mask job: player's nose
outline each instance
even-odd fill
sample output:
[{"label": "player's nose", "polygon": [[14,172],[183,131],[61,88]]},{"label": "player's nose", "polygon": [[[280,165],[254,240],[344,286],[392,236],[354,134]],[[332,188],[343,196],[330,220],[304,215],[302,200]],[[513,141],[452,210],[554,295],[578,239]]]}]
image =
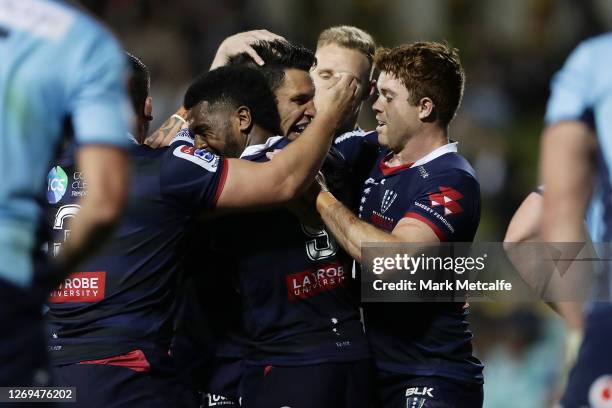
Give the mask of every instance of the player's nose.
[{"label": "player's nose", "polygon": [[310,100],[306,105],[304,113],[304,115],[310,118],[311,120],[316,114],[316,109],[314,104],[314,100]]}]

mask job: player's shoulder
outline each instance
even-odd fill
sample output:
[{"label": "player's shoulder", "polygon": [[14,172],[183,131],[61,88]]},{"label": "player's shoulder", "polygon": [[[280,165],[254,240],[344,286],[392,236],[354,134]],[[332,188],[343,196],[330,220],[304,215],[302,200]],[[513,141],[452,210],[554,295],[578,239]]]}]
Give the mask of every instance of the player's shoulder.
[{"label": "player's shoulder", "polygon": [[333,146],[340,146],[349,143],[356,143],[364,142],[373,143],[377,143],[378,136],[376,131],[366,130],[360,128],[344,133],[335,138],[333,142]]},{"label": "player's shoulder", "polygon": [[266,153],[271,152],[275,150],[282,149],[287,146],[290,142],[290,140],[283,136],[274,136],[267,139],[265,143],[261,144],[253,145],[247,147],[243,152],[240,157],[242,159],[252,161],[256,161],[267,160]]},{"label": "player's shoulder", "polygon": [[417,161],[413,167],[420,167],[418,170],[420,175],[425,181],[429,181],[435,183],[439,183],[443,181],[448,184],[466,184],[478,188],[479,184],[478,178],[476,172],[467,159],[456,151],[449,151],[428,162],[420,164]]},{"label": "player's shoulder", "polygon": [[578,49],[597,51],[604,51],[611,52],[609,47],[612,47],[612,32],[611,32],[589,38],[580,43],[577,48]]}]

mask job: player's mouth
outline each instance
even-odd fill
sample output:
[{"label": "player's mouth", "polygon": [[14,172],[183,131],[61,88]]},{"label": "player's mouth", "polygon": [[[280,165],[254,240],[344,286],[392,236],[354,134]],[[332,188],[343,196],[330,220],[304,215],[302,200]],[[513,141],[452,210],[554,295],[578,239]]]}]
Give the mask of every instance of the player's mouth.
[{"label": "player's mouth", "polygon": [[383,121],[377,119],[377,124],[376,131],[380,132],[381,131],[385,129],[386,129],[387,123]]},{"label": "player's mouth", "polygon": [[306,128],[308,126],[309,122],[302,122],[304,123],[299,123],[294,125],[289,129],[289,133],[292,134],[301,135]]}]

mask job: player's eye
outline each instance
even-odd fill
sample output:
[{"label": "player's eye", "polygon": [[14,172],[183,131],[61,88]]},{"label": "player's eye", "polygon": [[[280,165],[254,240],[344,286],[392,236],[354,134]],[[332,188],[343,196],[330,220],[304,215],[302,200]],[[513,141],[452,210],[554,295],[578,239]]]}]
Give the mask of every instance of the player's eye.
[{"label": "player's eye", "polygon": [[329,72],[327,72],[323,71],[325,72],[320,72],[319,75],[320,78],[326,80],[331,78],[332,74]]}]

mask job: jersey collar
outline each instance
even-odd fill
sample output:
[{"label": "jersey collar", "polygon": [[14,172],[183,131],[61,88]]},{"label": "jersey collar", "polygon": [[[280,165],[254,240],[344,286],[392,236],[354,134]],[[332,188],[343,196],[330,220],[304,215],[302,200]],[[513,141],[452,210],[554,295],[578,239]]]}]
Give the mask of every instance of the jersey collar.
[{"label": "jersey collar", "polygon": [[406,169],[423,165],[445,154],[450,153],[455,153],[459,150],[457,148],[458,142],[451,142],[434,150],[418,160],[416,162],[397,166],[391,167],[386,164],[386,160],[392,155],[391,151],[380,163],[380,169],[384,176],[387,176]]},{"label": "jersey collar", "polygon": [[254,155],[262,151],[267,149],[277,143],[284,136],[274,136],[269,138],[268,138],[264,144],[253,145],[249,146],[244,150],[240,156],[241,159],[245,157]]}]

